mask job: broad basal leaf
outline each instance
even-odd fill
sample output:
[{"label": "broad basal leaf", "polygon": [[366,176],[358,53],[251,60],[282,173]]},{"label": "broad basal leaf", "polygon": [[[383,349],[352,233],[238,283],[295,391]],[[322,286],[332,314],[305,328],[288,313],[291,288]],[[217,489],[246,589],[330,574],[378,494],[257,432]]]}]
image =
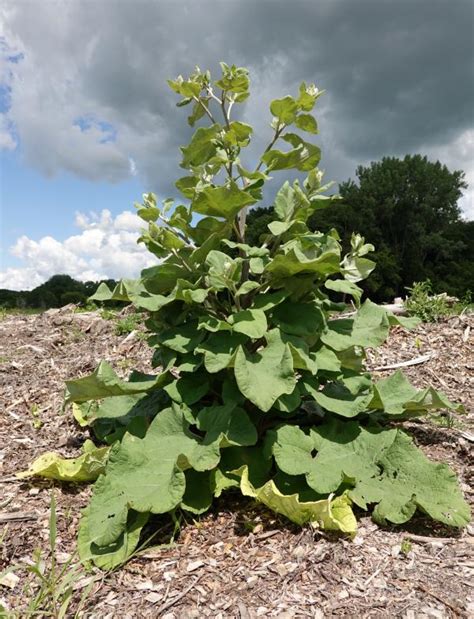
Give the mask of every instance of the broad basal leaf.
[{"label": "broad basal leaf", "polygon": [[399,523],[409,520],[418,507],[436,520],[455,526],[462,526],[468,522],[469,510],[463,499],[454,474],[446,465],[430,462],[401,430],[369,426],[365,428],[354,422],[345,422],[332,419],[319,426],[313,427],[308,434],[293,426],[282,426],[274,432],[273,451],[278,468],[291,475],[305,474],[308,485],[320,494],[335,492],[342,484],[354,486],[349,495],[357,505],[365,509],[372,503],[379,503],[374,512],[374,518]]},{"label": "broad basal leaf", "polygon": [[377,462],[381,472],[360,480],[350,494],[351,498],[361,507],[366,508],[368,504],[376,503],[373,516],[376,521],[383,523],[387,520],[396,523],[403,523],[409,520],[418,508],[435,520],[451,526],[462,527],[470,522],[470,509],[463,497],[455,474],[447,465],[429,461],[420,449],[413,444],[412,439],[402,432],[397,430],[397,435],[391,446],[381,454]]},{"label": "broad basal leaf", "polygon": [[296,378],[294,372],[292,355],[287,344],[282,341],[279,331],[275,329],[266,334],[267,345],[254,354],[250,354],[240,346],[235,357],[234,370],[237,383],[241,393],[263,411],[267,412],[281,395],[292,393],[296,384]]},{"label": "broad basal leaf", "polygon": [[181,502],[185,489],[185,475],[183,469],[191,467],[198,471],[210,470],[216,466],[219,460],[219,442],[206,444],[198,437],[192,434],[182,411],[176,407],[165,409],[155,418],[148,429],[146,436],[142,440],[126,433],[121,443],[113,446],[105,474],[98,479],[94,487],[88,518],[89,539],[100,546],[107,546],[119,539],[126,527],[129,509],[141,512],[164,513],[172,510]]},{"label": "broad basal leaf", "polygon": [[417,414],[421,414],[432,409],[450,409],[459,412],[463,412],[463,405],[456,405],[447,398],[444,393],[437,391],[430,387],[423,390],[418,390],[412,386],[401,370],[397,370],[394,374],[377,382],[374,386],[374,395],[368,408],[379,409],[390,415]]},{"label": "broad basal leaf", "polygon": [[80,558],[84,562],[92,561],[98,567],[105,570],[112,570],[128,560],[138,546],[140,535],[143,528],[147,522],[149,517],[149,513],[139,513],[132,510],[129,511],[126,525],[122,534],[110,545],[101,547],[94,543],[92,532],[89,527],[89,506],[82,511],[78,536],[78,549]]},{"label": "broad basal leaf", "polygon": [[378,455],[385,447],[394,441],[396,430],[383,432],[377,428],[366,430],[355,422],[342,422],[332,419],[322,425],[314,428],[308,434],[295,426],[283,426],[276,430],[273,451],[278,467],[283,471],[291,475],[305,474],[309,486],[319,494],[326,494],[336,491],[343,482],[369,476],[378,472],[375,462]]}]

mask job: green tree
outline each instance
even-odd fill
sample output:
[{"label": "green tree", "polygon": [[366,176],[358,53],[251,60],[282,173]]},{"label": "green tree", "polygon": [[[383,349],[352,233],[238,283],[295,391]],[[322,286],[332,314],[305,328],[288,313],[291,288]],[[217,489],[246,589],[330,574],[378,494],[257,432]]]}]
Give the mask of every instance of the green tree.
[{"label": "green tree", "polygon": [[[407,286],[431,276],[436,290],[440,279],[439,273],[447,263],[455,263],[466,248],[465,243],[448,242],[449,232],[454,224],[462,227],[461,214],[458,204],[463,189],[467,187],[462,171],[450,171],[438,161],[432,162],[420,155],[407,155],[402,159],[387,157],[366,167],[360,166],[356,170],[357,182],[350,180],[340,185],[340,194],[344,202],[336,206],[331,213],[316,213],[311,220],[312,227],[324,230],[329,226],[334,226],[340,233],[343,244],[347,245],[353,231],[363,230],[367,240],[376,246],[375,260],[379,263],[378,271],[367,284],[366,290],[378,299],[386,299],[395,295],[403,295]],[[456,285],[456,293],[462,292]]]}]

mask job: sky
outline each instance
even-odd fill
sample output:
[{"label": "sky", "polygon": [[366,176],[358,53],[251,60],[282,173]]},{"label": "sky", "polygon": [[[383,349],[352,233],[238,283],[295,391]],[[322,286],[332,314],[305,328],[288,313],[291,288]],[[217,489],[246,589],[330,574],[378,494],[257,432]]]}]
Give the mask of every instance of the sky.
[{"label": "sky", "polygon": [[[320,166],[326,173],[326,179],[341,182],[355,177],[356,167],[390,156],[420,153],[447,165],[450,170],[464,170],[469,186],[460,202],[465,218],[474,219],[474,0],[188,0],[163,1],[159,0],[2,0],[0,15],[0,288],[31,289],[58,273],[66,273],[80,280],[133,277],[155,261],[137,242],[141,225],[132,208],[144,192],[155,191],[161,199],[177,196],[173,180],[182,175],[179,168],[179,146],[188,143],[192,133],[186,122],[187,109],[176,108],[176,95],[167,88],[166,79],[190,73],[195,65],[217,71],[219,60],[250,68],[252,96],[241,112],[241,119],[255,126],[255,136],[250,155],[255,155],[270,137],[268,104],[272,99],[295,93],[303,80],[326,90],[315,111],[321,131],[316,140],[324,152]],[[269,205],[272,193],[264,197]]]}]

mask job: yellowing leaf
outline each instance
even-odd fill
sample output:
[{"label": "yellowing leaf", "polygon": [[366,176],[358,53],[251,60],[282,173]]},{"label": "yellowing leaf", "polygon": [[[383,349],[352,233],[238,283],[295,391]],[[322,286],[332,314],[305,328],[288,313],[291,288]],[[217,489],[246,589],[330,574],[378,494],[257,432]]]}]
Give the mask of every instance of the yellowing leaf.
[{"label": "yellowing leaf", "polygon": [[83,454],[77,458],[70,459],[64,458],[53,452],[48,452],[42,455],[34,461],[26,471],[16,474],[19,479],[34,476],[63,481],[78,482],[89,482],[94,481],[104,472],[108,457],[110,448],[109,446],[101,447],[97,447],[90,441],[86,441],[83,446]]},{"label": "yellowing leaf", "polygon": [[357,523],[351,508],[351,501],[346,495],[334,498],[330,496],[326,499],[317,501],[305,502],[300,501],[298,494],[283,495],[272,480],[260,488],[254,488],[248,478],[248,468],[244,467],[241,479],[241,490],[244,495],[253,497],[274,511],[283,515],[293,522],[300,525],[308,523],[321,529],[339,531],[352,534],[357,530]]}]

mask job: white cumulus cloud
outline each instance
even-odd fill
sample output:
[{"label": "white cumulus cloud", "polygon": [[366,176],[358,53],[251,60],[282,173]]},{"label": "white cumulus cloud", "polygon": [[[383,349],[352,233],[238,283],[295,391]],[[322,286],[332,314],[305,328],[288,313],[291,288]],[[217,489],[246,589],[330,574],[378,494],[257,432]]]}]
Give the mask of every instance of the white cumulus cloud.
[{"label": "white cumulus cloud", "polygon": [[49,236],[35,240],[22,235],[10,249],[10,253],[25,265],[9,268],[0,273],[0,287],[15,290],[27,290],[36,287],[55,274],[67,274],[80,281],[97,280],[109,278],[119,279],[137,277],[143,268],[156,264],[156,259],[141,245],[137,241],[142,222],[135,214],[129,211],[123,211],[114,218],[108,210],[104,209],[99,213],[76,213],[75,225],[80,229],[80,233],[69,237],[62,241]]}]

